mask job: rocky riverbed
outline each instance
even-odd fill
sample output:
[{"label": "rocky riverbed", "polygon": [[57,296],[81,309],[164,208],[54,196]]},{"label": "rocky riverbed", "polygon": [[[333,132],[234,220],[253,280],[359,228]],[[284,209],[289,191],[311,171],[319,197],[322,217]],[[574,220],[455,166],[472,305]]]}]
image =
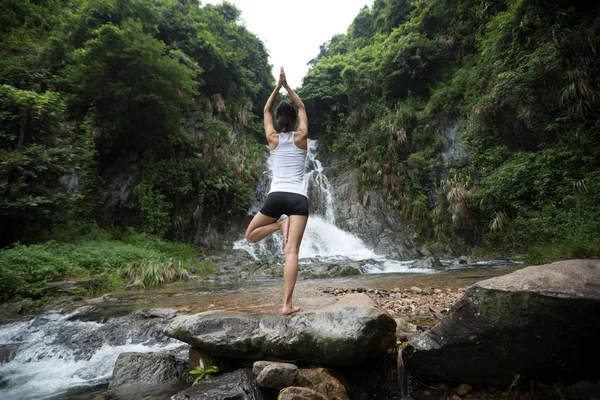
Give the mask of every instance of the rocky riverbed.
[{"label": "rocky riverbed", "polygon": [[323,293],[336,297],[344,296],[350,293],[366,293],[376,301],[378,305],[397,321],[400,342],[405,342],[411,339],[417,334],[426,330],[438,323],[443,316],[447,314],[453,304],[464,295],[466,288],[435,288],[431,287],[423,288],[413,286],[406,288],[397,287],[390,290],[380,289],[368,289],[363,287],[351,288],[344,288],[340,287],[332,289],[328,288],[321,289]]},{"label": "rocky riverbed", "polygon": [[[97,349],[103,350],[103,375],[112,372],[113,391],[118,383],[134,383],[137,377],[114,376],[115,371],[139,371],[127,364],[135,361],[143,365],[161,365],[160,371],[177,371],[172,376],[143,374],[143,380],[156,379],[149,398],[157,400],[169,398],[174,392],[160,392],[165,381],[172,390],[190,384],[185,372],[197,364],[199,355],[223,367],[213,383],[234,387],[242,382],[257,393],[265,390],[256,388],[258,375],[251,372],[254,360],[285,359],[295,365],[303,377],[321,374],[315,368],[333,368],[328,383],[310,383],[317,389],[342,384],[351,400],[396,399],[408,390],[411,399],[516,399],[514,393],[517,388],[522,399],[562,399],[561,393],[568,399],[590,400],[589,394],[598,389],[593,369],[582,369],[574,360],[586,362],[598,346],[588,336],[598,331],[595,315],[587,318],[585,312],[595,313],[598,306],[598,261],[574,261],[569,263],[521,269],[517,266],[444,272],[426,275],[374,275],[298,282],[294,298],[302,308],[300,315],[280,317],[281,282],[274,281],[210,287],[197,282],[175,285],[153,292],[127,291],[97,298],[63,302],[63,311],[54,310],[27,322],[19,322],[0,332],[0,338],[8,339],[0,366],[0,398],[4,390],[16,390],[16,375],[22,383],[26,374],[11,370],[19,360],[27,371],[36,371],[36,358],[52,365],[54,353],[70,368],[68,351],[74,354],[75,381],[87,376],[94,385],[94,390],[74,389],[61,398],[87,399],[98,393],[107,398],[106,378],[93,375],[99,368],[93,364]],[[527,360],[533,360],[539,365],[565,362],[568,368],[559,374],[570,377],[555,388],[556,378],[542,385],[526,376],[535,370],[525,367]],[[375,349],[345,358],[331,351],[341,345],[353,349],[352,340],[362,343],[389,343],[388,352]],[[535,338],[556,349],[556,337],[567,355],[574,354],[579,358],[567,357],[561,352],[543,352],[531,345],[516,349],[514,344]],[[163,328],[178,326],[189,330],[189,335],[178,329],[170,329],[174,337],[182,338],[192,345],[188,354],[185,344],[163,336]],[[570,335],[564,339],[557,333],[536,338],[528,329],[541,330],[548,333],[553,326]],[[464,362],[466,356],[489,357],[475,369],[473,361]],[[486,381],[477,371],[494,371],[495,384]],[[77,340],[67,340],[71,335],[52,336],[66,327],[74,333]],[[134,354],[151,351],[149,344],[162,356],[155,358]],[[306,346],[288,346],[285,337],[295,337]],[[32,374],[32,383],[47,381],[42,372]],[[275,399],[279,389],[269,388],[265,399]],[[39,346],[62,346],[62,342],[75,347],[53,350]],[[292,385],[308,385],[308,379],[298,377]],[[122,393],[141,393],[140,387],[134,385]],[[23,359],[24,345],[33,353],[33,358]],[[373,339],[374,326],[381,326],[380,339]],[[46,340],[40,335],[50,326],[55,327]],[[14,309],[23,313],[32,312],[29,306],[23,305]],[[372,303],[349,301],[357,296],[369,299]],[[486,338],[500,334],[503,340],[488,342]],[[580,377],[587,381],[574,387],[571,381]],[[437,369],[427,370],[431,365],[446,369],[437,376]],[[93,343],[82,352],[77,343]],[[488,331],[492,324],[509,330]],[[239,340],[229,352],[227,341]],[[378,354],[377,360],[367,361],[369,353]],[[135,348],[118,350],[132,341]],[[516,371],[520,378],[506,374],[502,371]],[[296,396],[299,389],[290,389],[285,393]],[[494,353],[497,349],[508,349],[508,354]],[[502,278],[484,279],[511,273]],[[188,398],[183,391],[177,398]],[[27,329],[19,332],[19,323]],[[234,331],[217,333],[226,328]],[[461,351],[452,350],[456,343]],[[138,370],[147,373],[148,366]],[[320,340],[327,346],[315,345]],[[76,367],[84,361],[85,368]],[[297,353],[298,347],[307,351]],[[517,354],[514,360],[507,356]]]}]

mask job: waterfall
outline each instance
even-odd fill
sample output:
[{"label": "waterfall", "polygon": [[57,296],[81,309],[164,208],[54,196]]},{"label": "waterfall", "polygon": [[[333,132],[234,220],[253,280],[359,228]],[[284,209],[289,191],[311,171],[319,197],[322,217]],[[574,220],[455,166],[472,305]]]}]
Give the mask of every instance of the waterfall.
[{"label": "waterfall", "polygon": [[[300,259],[337,259],[342,258],[354,260],[374,259],[378,257],[373,251],[367,248],[359,238],[338,228],[335,224],[335,205],[332,187],[325,173],[322,164],[317,158],[318,141],[309,139],[306,170],[304,184],[308,194],[310,207],[310,215],[299,253]],[[283,244],[283,238],[279,232],[256,244],[248,243],[244,238],[234,243],[234,249],[245,250],[256,259],[272,259],[282,254]],[[251,208],[250,213],[255,215],[266,198],[272,174],[272,163],[269,158],[266,163],[263,179],[259,185],[259,201]]]}]

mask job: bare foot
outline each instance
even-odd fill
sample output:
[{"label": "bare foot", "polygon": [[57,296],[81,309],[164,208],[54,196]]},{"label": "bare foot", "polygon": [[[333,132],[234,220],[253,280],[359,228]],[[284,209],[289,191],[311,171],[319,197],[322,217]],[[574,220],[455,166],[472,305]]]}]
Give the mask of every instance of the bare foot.
[{"label": "bare foot", "polygon": [[284,245],[287,244],[288,237],[289,231],[289,217],[286,217],[280,221],[281,223],[281,229],[284,239]]},{"label": "bare foot", "polygon": [[286,307],[284,306],[282,310],[282,314],[285,315],[289,315],[298,312],[300,309],[300,307],[296,306]]}]

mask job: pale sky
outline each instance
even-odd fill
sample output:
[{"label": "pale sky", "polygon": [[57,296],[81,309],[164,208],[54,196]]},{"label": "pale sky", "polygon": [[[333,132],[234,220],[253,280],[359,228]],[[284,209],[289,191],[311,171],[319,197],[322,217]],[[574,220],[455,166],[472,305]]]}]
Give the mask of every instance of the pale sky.
[{"label": "pale sky", "polygon": [[[308,70],[307,62],[316,57],[319,52],[319,46],[331,38],[334,34],[345,33],[353,20],[365,5],[371,6],[374,0],[314,0],[292,1],[264,0],[227,0],[241,10],[241,21],[249,31],[255,34],[263,41],[270,55],[269,61],[273,66],[273,74],[278,79],[280,66],[284,67],[288,82],[292,88],[300,87],[302,79]],[[221,4],[221,0],[204,0],[203,4]]]}]

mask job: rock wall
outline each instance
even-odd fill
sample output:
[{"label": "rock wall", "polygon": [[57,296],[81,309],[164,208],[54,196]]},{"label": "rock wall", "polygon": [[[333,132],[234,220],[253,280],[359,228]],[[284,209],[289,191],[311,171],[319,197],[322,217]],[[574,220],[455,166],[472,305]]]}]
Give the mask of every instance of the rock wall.
[{"label": "rock wall", "polygon": [[360,190],[359,175],[357,170],[349,168],[341,168],[341,162],[334,162],[330,179],[333,183],[336,208],[336,221],[339,227],[360,237],[368,246],[373,248],[376,253],[383,254],[395,258],[417,258],[419,254],[412,239],[411,229],[395,216],[396,212],[392,210],[391,206],[383,199],[381,194],[374,191]]}]

